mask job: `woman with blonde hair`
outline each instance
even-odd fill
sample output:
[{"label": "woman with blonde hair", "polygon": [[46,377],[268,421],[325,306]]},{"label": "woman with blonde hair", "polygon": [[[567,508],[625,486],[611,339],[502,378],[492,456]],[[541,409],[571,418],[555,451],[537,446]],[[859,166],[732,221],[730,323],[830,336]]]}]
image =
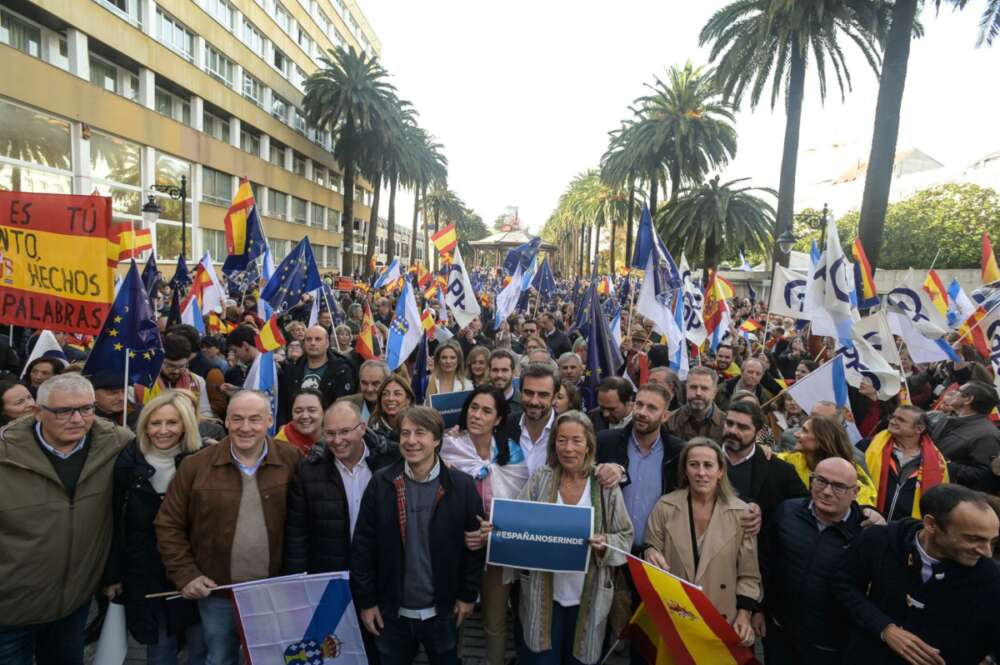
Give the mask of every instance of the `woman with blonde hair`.
[{"label": "woman with blonde hair", "polygon": [[435,394],[439,394],[471,390],[474,386],[471,380],[465,378],[465,371],[463,353],[459,344],[450,340],[444,343],[439,344],[433,355],[433,367],[431,371],[426,392],[426,402],[430,405],[430,397]]},{"label": "woman with blonde hair", "polygon": [[474,346],[469,352],[466,358],[466,364],[468,379],[476,386],[482,385],[490,383],[489,372],[489,362],[490,350],[484,346]]},{"label": "woman with blonde hair", "polygon": [[105,591],[109,596],[117,593],[124,602],[127,628],[137,641],[147,646],[147,658],[150,663],[176,664],[181,642],[187,652],[187,662],[193,665],[205,664],[206,652],[197,606],[193,601],[178,599],[166,602],[161,598],[148,600],[147,595],[176,589],[168,579],[159,553],[153,521],[178,465],[185,456],[197,452],[202,446],[197,417],[190,397],[179,391],[168,390],[154,398],[143,407],[136,426],[137,436],[120,454],[115,464],[113,502],[114,532],[106,576],[112,583]]},{"label": "woman with blonde hair", "polygon": [[795,433],[796,443],[793,451],[780,453],[776,455],[793,466],[806,487],[810,486],[809,477],[819,462],[832,457],[839,457],[853,464],[857,472],[859,487],[857,501],[859,505],[872,507],[877,505],[877,489],[866,471],[855,459],[852,446],[845,430],[838,421],[823,416],[812,416],[804,420],[801,428]]},{"label": "woman with blonde hair", "polygon": [[651,563],[702,587],[711,602],[734,628],[746,647],[755,642],[751,618],[762,597],[761,577],[756,553],[756,537],[747,535],[741,524],[741,518],[748,506],[737,497],[728,479],[725,453],[717,443],[705,437],[695,437],[686,444],[678,458],[679,489],[662,496],[655,505],[647,521],[644,558]]}]

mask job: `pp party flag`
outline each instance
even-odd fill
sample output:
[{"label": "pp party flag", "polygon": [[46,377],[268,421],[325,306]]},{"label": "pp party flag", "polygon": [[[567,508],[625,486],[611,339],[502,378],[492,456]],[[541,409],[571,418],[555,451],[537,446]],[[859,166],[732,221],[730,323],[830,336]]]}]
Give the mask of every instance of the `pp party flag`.
[{"label": "pp party flag", "polygon": [[855,277],[857,293],[857,304],[859,308],[864,309],[873,307],[879,303],[872,270],[860,238],[855,238],[852,248],[852,257],[855,262]]},{"label": "pp party flag", "polygon": [[323,665],[330,662],[347,665],[366,665],[367,661],[356,612],[353,606],[347,572],[334,572],[312,575],[295,575],[235,585],[232,590],[235,607],[241,626],[250,665]]},{"label": "pp party flag", "polygon": [[847,343],[840,341],[836,350],[844,359],[845,377],[849,385],[858,388],[865,378],[869,381],[882,400],[890,399],[899,393],[901,386],[900,373],[888,363],[885,359],[855,328],[852,333],[852,339]]},{"label": "pp party flag", "polygon": [[544,301],[549,300],[555,290],[555,280],[549,264],[548,259],[545,259],[532,278],[531,287],[538,292],[540,298]]},{"label": "pp party flag", "polygon": [[267,301],[276,313],[284,313],[301,302],[304,293],[320,288],[322,283],[308,236],[305,236],[276,268],[274,274],[260,293],[260,298]]},{"label": "pp party flag", "polygon": [[589,298],[589,319],[588,323],[586,371],[581,385],[581,396],[586,409],[590,410],[598,407],[597,397],[597,385],[606,377],[616,375],[623,364],[619,348],[612,343],[611,332],[597,293],[592,283],[585,298]]},{"label": "pp party flag", "polygon": [[787,392],[802,408],[805,413],[810,413],[815,405],[822,401],[832,402],[841,408],[849,408],[848,391],[843,356],[838,354],[834,358],[795,382]]},{"label": "pp party flag", "polygon": [[117,267],[119,261],[140,256],[142,252],[153,249],[152,234],[150,229],[136,229],[133,223],[113,224],[108,240],[108,267]]},{"label": "pp party flag", "polygon": [[390,371],[394,371],[405,362],[413,350],[424,336],[424,332],[411,285],[408,281],[404,280],[403,291],[399,297],[396,308],[395,315],[390,325],[386,346],[387,350],[386,361],[389,366]]},{"label": "pp party flag", "polygon": [[224,219],[226,244],[228,254],[222,269],[224,273],[247,270],[249,264],[265,252],[266,242],[257,210],[253,193],[249,180],[243,177]]},{"label": "pp party flag", "polygon": [[776,264],[769,303],[769,314],[796,319],[803,319],[805,293],[807,281],[803,276]]},{"label": "pp party flag", "polygon": [[496,297],[496,307],[494,325],[494,329],[499,329],[503,322],[514,312],[523,289],[523,270],[522,265],[518,264],[511,280]]},{"label": "pp party flag", "polygon": [[458,245],[457,232],[455,224],[448,224],[430,237],[439,253],[451,252]]},{"label": "pp party flag", "polygon": [[287,343],[279,325],[277,316],[272,316],[258,333],[255,338],[255,346],[261,353],[272,351],[282,347]]},{"label": "pp party flag", "polygon": [[863,339],[889,363],[898,367],[902,364],[899,355],[885,311],[880,311],[863,318],[853,326],[854,335]]},{"label": "pp party flag", "polygon": [[956,362],[962,360],[943,336],[930,337],[924,333],[911,317],[911,312],[903,309],[899,305],[889,304],[887,308],[889,322],[892,333],[901,337],[912,360],[917,363],[927,363],[951,360]]},{"label": "pp party flag", "polygon": [[652,566],[633,556],[628,556],[627,561],[630,573],[642,602],[624,631],[651,665],[759,665],[750,649],[740,645],[740,640],[732,626],[725,620],[700,588],[680,578]]},{"label": "pp party flag", "polygon": [[375,347],[373,336],[375,328],[374,321],[369,302],[366,300],[361,324],[355,344],[355,349],[364,359],[369,360],[376,358]]},{"label": "pp party flag", "polygon": [[68,365],[68,360],[63,349],[58,342],[53,332],[44,329],[39,335],[25,364],[20,376],[20,378],[24,378],[28,368],[34,360],[44,357],[49,358],[54,358],[60,361],[64,367]]},{"label": "pp party flag", "polygon": [[[925,335],[935,339],[942,337],[947,331],[946,314],[943,314],[933,302],[930,295],[918,281],[912,267],[907,273],[901,284],[891,290],[886,297],[886,305],[908,317],[915,327]],[[891,315],[890,322],[894,319]]]},{"label": "pp party flag", "polygon": [[930,298],[931,303],[941,316],[946,326],[949,309],[949,303],[947,290],[935,269],[930,269],[923,284],[923,289]]},{"label": "pp party flag", "polygon": [[246,375],[243,386],[246,389],[258,391],[267,395],[269,399],[272,422],[268,433],[272,436],[276,433],[277,427],[278,392],[278,378],[276,361],[272,352],[258,353]]},{"label": "pp party flag", "polygon": [[683,320],[684,324],[683,331],[686,339],[699,348],[707,338],[703,318],[703,303],[704,297],[701,291],[694,283],[686,257],[682,253],[680,269],[682,275],[683,313]]},{"label": "pp party flag", "polygon": [[402,274],[398,257],[390,263],[373,284],[372,288],[375,290],[394,285],[401,278]]},{"label": "pp party flag", "polygon": [[83,369],[83,375],[105,372],[119,373],[122,377],[122,386],[126,384],[126,370],[129,384],[151,385],[158,375],[163,359],[163,353],[159,330],[137,267],[133,259],[123,282]]},{"label": "pp party flag", "polygon": [[810,266],[813,270],[817,266],[821,257],[821,253],[817,241],[814,239],[811,244],[810,251]]},{"label": "pp party flag", "polygon": [[804,318],[811,320],[813,334],[829,336],[841,340],[849,340],[853,323],[859,320],[853,265],[848,261],[841,246],[836,224],[831,217],[827,225],[826,234],[826,246],[817,263],[810,272],[804,303]]},{"label": "pp party flag", "polygon": [[988,233],[984,232],[982,238],[981,267],[981,277],[983,285],[988,285],[1000,280],[1000,271]]},{"label": "pp party flag", "polygon": [[[473,289],[468,272],[457,246],[454,251],[453,260],[447,270],[447,278],[444,301],[460,328],[466,328],[475,317],[480,315],[481,310]],[[435,289],[440,288],[435,280]]]}]

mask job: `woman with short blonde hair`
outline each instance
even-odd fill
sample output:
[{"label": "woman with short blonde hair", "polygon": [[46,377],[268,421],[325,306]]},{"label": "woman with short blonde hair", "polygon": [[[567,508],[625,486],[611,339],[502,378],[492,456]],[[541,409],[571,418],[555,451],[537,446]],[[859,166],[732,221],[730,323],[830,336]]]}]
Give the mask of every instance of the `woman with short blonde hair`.
[{"label": "woman with short blonde hair", "polygon": [[198,420],[193,407],[189,391],[170,390],[156,397],[143,406],[136,427],[138,444],[143,455],[149,455],[153,450],[154,444],[149,433],[149,424],[159,410],[166,406],[170,406],[176,409],[177,415],[183,427],[183,432],[178,441],[182,452],[192,453],[198,451],[202,446],[202,442],[198,427]]}]

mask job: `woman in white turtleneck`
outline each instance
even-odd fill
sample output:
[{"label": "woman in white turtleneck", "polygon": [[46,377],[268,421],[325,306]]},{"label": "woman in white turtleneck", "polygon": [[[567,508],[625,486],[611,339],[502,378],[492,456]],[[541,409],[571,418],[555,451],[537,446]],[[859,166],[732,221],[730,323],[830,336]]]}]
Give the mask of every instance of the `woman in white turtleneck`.
[{"label": "woman in white turtleneck", "polygon": [[114,473],[114,536],[105,578],[110,584],[104,590],[109,596],[118,595],[125,606],[128,630],[137,641],[147,645],[148,663],[177,665],[179,637],[183,634],[188,664],[204,665],[206,653],[198,611],[193,601],[179,599],[166,602],[161,599],[146,599],[145,595],[176,589],[167,578],[158,550],[153,521],[182,456],[199,451],[202,445],[198,430],[198,420],[189,397],[178,391],[167,391],[144,405],[136,427],[137,438],[123,450],[116,462]]}]

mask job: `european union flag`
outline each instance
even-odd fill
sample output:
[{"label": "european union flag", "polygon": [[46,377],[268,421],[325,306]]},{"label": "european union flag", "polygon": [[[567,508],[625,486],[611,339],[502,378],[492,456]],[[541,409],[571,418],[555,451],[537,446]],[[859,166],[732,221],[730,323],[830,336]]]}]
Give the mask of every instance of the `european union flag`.
[{"label": "european union flag", "polygon": [[185,258],[179,254],[174,275],[170,282],[171,288],[175,290],[181,289],[185,289],[192,284],[192,279],[186,264]]},{"label": "european union flag", "polygon": [[423,404],[426,397],[426,391],[429,383],[427,358],[428,354],[428,345],[427,336],[425,333],[417,347],[417,354],[413,376],[411,380],[411,387],[415,396],[414,404]]},{"label": "european union flag", "polygon": [[748,288],[748,292],[751,304],[756,304],[757,297],[757,293],[753,288],[751,283],[747,283]]},{"label": "european union flag", "polygon": [[320,288],[322,283],[308,236],[304,237],[275,270],[274,274],[260,293],[260,298],[268,302],[275,311],[282,314],[301,302],[303,294]]},{"label": "european union flag", "polygon": [[83,374],[88,375],[99,372],[118,372],[125,384],[126,358],[128,358],[128,383],[150,386],[158,375],[163,359],[163,353],[159,330],[136,264],[133,258],[130,267],[84,367]]},{"label": "european union flag", "polygon": [[156,300],[162,281],[162,275],[158,269],[154,252],[151,251],[141,276],[142,282],[149,296],[151,307],[154,312],[156,311]]},{"label": "european union flag", "polygon": [[555,281],[548,260],[545,260],[535,274],[530,285],[538,292],[540,298],[544,301],[548,301],[551,297],[555,288]]},{"label": "european union flag", "polygon": [[619,350],[614,344],[608,321],[599,302],[596,289],[592,283],[585,296],[583,305],[589,313],[587,323],[587,360],[585,364],[587,369],[581,387],[581,394],[585,408],[589,410],[597,407],[597,385],[606,377],[616,375],[624,362]]}]

